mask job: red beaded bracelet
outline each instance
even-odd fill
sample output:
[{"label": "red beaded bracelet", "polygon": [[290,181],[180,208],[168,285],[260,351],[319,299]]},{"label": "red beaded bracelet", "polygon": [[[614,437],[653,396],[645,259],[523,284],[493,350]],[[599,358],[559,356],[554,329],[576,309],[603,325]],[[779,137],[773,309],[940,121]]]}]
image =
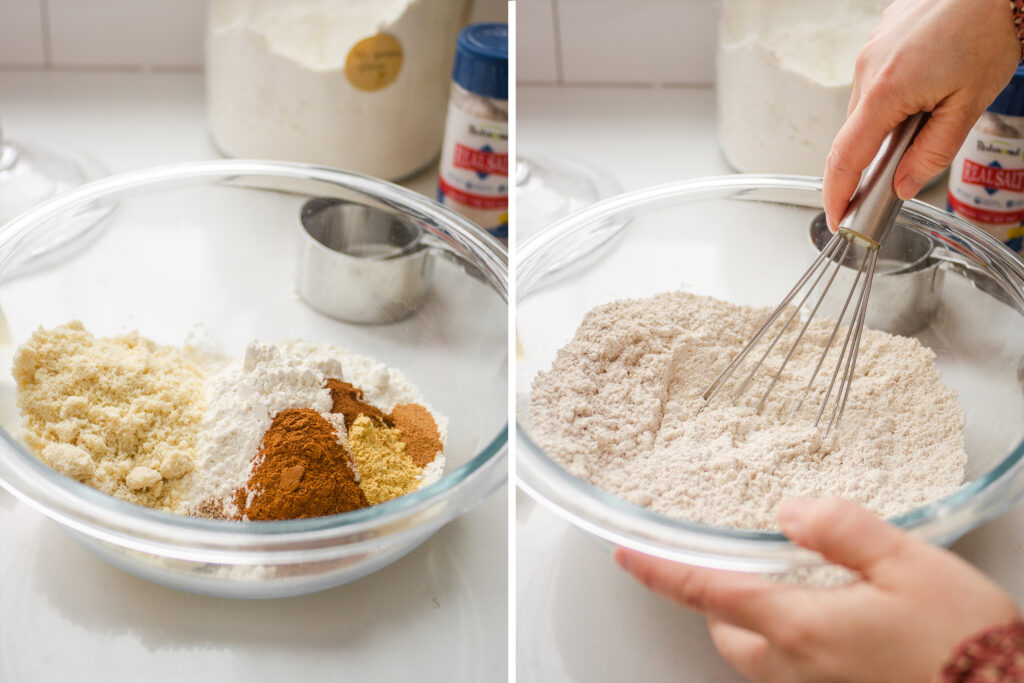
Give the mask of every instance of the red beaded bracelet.
[{"label": "red beaded bracelet", "polygon": [[1024,621],[1016,621],[1009,624],[994,627],[969,638],[959,645],[937,679],[938,683],[1007,683],[1024,681]]},{"label": "red beaded bracelet", "polygon": [[1024,60],[1024,0],[1010,0],[1010,4],[1014,26],[1018,39],[1022,44],[1022,60]]}]

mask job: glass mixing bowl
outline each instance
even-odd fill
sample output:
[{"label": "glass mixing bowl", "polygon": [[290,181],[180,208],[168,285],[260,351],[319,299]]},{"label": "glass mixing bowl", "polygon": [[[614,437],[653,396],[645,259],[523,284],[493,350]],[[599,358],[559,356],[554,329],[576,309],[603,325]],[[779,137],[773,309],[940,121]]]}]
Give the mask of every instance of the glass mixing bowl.
[{"label": "glass mixing bowl", "polygon": [[[521,247],[517,273],[517,481],[525,491],[572,523],[604,540],[677,561],[725,569],[783,573],[824,562],[819,556],[795,546],[779,533],[733,529],[674,520],[630,503],[574,477],[545,454],[532,439],[529,411],[531,382],[539,371],[549,369],[558,349],[568,343],[587,310],[612,300],[680,289],[749,305],[775,306],[818,254],[810,239],[810,225],[821,210],[821,180],[792,176],[739,175],[677,183],[624,194],[601,202],[549,226]],[[966,416],[967,482],[952,495],[889,520],[899,527],[932,542],[946,544],[1007,508],[1021,494],[1024,451],[1024,262],[980,230],[938,209],[914,200],[905,205],[891,237],[909,231],[932,246],[927,259],[907,252],[905,269],[891,267],[874,280],[907,277],[925,267],[942,274],[935,288],[916,286],[889,288],[887,296],[872,296],[872,304],[911,313],[928,306],[914,335],[934,351],[945,382],[957,392]],[[599,250],[565,268],[560,255],[617,224],[626,224],[620,235]],[[921,291],[938,296],[937,304]]]},{"label": "glass mixing bowl", "polygon": [[[212,161],[171,166],[113,176],[84,186],[29,210],[0,229],[0,305],[6,318],[4,345],[8,369],[13,349],[37,328],[79,319],[98,336],[135,330],[161,343],[180,344],[200,323],[204,335],[232,354],[240,353],[249,340],[280,341],[297,338],[330,343],[371,356],[402,371],[437,411],[448,417],[447,472],[437,483],[383,504],[340,515],[312,519],[250,523],[180,517],[123,502],[56,473],[41,463],[16,439],[18,418],[9,370],[0,385],[0,481],[7,490],[52,519],[93,551],[129,572],[175,588],[219,596],[272,597],[311,592],[354,580],[398,559],[502,485],[506,478],[507,416],[507,263],[505,250],[490,236],[458,215],[409,190],[357,174],[306,165],[252,161]],[[311,197],[339,198],[373,206],[419,224],[437,250],[430,288],[421,307],[408,318],[386,325],[343,324],[310,308],[294,292],[300,209]],[[105,221],[78,241],[39,255],[50,234],[75,234],[67,225],[99,218]],[[353,289],[352,296],[373,296],[373,292]]]}]

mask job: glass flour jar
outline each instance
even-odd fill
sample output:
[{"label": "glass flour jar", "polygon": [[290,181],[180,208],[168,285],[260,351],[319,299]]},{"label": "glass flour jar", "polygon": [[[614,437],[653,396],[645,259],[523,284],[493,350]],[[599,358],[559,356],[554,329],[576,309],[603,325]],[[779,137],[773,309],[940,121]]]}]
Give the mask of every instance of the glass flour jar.
[{"label": "glass flour jar", "polygon": [[301,162],[337,167],[391,180],[404,178],[429,165],[439,153],[444,127],[449,75],[457,33],[468,17],[468,0],[214,0],[209,5],[207,40],[207,98],[209,124],[215,144],[225,155]]},{"label": "glass flour jar", "polygon": [[822,2],[818,0],[723,0],[717,56],[718,123],[720,143],[727,162],[738,171],[757,173],[788,173],[821,177],[832,141],[845,120],[852,87],[856,55],[878,23],[887,0],[849,0],[842,2]]}]

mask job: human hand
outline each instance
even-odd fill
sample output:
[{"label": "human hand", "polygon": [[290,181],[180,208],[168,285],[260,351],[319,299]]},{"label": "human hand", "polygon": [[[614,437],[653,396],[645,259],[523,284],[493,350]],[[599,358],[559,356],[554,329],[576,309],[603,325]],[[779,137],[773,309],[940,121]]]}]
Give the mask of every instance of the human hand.
[{"label": "human hand", "polygon": [[852,503],[836,499],[815,501],[792,499],[780,504],[777,515],[784,533],[795,542],[861,574],[862,579],[839,588],[809,588],[771,582],[752,575],[693,567],[655,558],[622,548],[616,549],[615,560],[651,590],[707,617],[711,637],[722,656],[743,675],[758,682],[797,681],[930,681],[961,641],[987,628],[1021,618],[1012,599],[994,583],[956,555],[909,536]]},{"label": "human hand", "polygon": [[909,116],[920,111],[931,111],[931,117],[899,164],[894,179],[894,188],[901,199],[909,199],[950,163],[975,122],[1012,77],[1021,56],[1021,45],[1016,36],[1008,0],[897,0],[885,10],[881,22],[858,55],[847,120],[833,142],[824,173],[823,200],[829,225],[834,231],[846,209],[864,168],[871,162],[888,132]]}]

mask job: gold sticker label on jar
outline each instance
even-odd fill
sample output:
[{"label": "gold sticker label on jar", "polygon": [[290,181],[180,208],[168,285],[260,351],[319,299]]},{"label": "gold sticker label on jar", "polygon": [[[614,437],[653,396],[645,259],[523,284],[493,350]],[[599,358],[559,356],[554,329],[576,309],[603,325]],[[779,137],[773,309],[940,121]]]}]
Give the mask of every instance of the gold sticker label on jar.
[{"label": "gold sticker label on jar", "polygon": [[350,51],[346,60],[345,70],[347,78],[354,87],[363,91],[378,91],[390,85],[397,77],[403,62],[403,50],[398,40],[392,35],[381,33],[359,41]]}]

